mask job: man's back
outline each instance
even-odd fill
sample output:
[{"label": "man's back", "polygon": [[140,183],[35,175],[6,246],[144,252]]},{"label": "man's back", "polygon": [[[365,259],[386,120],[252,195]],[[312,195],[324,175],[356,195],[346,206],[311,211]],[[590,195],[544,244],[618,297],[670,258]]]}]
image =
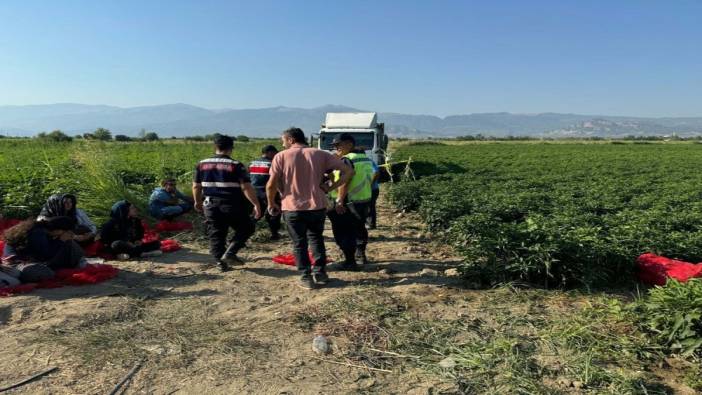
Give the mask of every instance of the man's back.
[{"label": "man's back", "polygon": [[281,194],[283,211],[297,211],[320,210],[326,208],[326,195],[321,186],[324,174],[331,170],[339,170],[345,167],[343,162],[328,152],[298,144],[296,144],[279,153],[273,160],[270,173],[278,175],[280,181],[277,187]]}]

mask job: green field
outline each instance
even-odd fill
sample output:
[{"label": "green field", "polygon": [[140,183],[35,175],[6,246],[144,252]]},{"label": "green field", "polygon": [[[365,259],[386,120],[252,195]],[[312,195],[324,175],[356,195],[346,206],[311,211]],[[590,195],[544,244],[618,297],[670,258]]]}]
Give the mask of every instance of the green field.
[{"label": "green field", "polygon": [[394,161],[412,159],[411,169],[417,180],[402,182],[391,189],[390,197],[398,209],[418,211],[430,230],[443,235],[466,258],[465,273],[475,279],[490,283],[518,280],[549,286],[607,285],[621,278],[630,278],[635,258],[646,251],[696,262],[702,260],[702,161],[702,144],[682,144],[490,143],[461,145],[413,144],[402,146],[394,153]]},{"label": "green field", "polygon": [[[637,255],[650,251],[695,262],[702,260],[702,147],[696,143],[521,142],[434,143],[396,142],[390,159],[396,182],[384,185],[386,200],[398,211],[415,212],[424,224],[403,216],[405,229],[388,216],[380,218],[380,232],[406,232],[400,237],[372,236],[371,247],[396,248],[409,233],[420,232],[421,246],[442,254],[446,243],[460,256],[463,286],[454,278],[444,289],[418,282],[448,280],[448,276],[383,278],[377,285],[347,277],[346,286],[327,290],[296,312],[287,312],[290,322],[307,336],[318,324],[347,341],[348,350],[337,357],[384,370],[407,371],[414,368],[448,381],[464,393],[581,394],[644,394],[691,393],[702,390],[700,363],[702,356],[702,279],[646,289],[635,281],[634,264]],[[0,144],[0,196],[4,216],[21,218],[36,214],[48,195],[58,192],[76,192],[81,206],[100,222],[115,200],[127,198],[143,207],[152,188],[165,176],[178,177],[183,191],[188,191],[195,163],[213,153],[210,143],[172,141],[119,143],[88,141],[49,143],[38,140],[1,139]],[[94,317],[78,321],[70,337],[59,331],[42,339],[83,350],[83,357],[131,355],[127,351],[143,353],[135,344],[163,337],[161,320],[136,321],[140,315],[123,315],[120,309],[106,323]],[[195,339],[199,351],[229,339],[214,336],[217,326],[232,323],[228,319],[178,327],[177,339]],[[261,267],[237,274],[256,281],[247,299],[253,300],[280,287],[277,276],[267,289],[258,287],[270,267]],[[260,148],[273,140],[236,143],[233,157],[246,162],[258,156]],[[177,316],[196,310],[189,299],[169,299],[163,306],[178,306]],[[363,276],[379,276],[378,268],[391,268],[399,257],[364,271]],[[426,256],[410,256],[412,261],[432,268]],[[417,294],[440,301],[430,305],[413,299]],[[271,244],[262,244],[256,255],[269,256]],[[132,328],[138,326],[144,337],[133,341]],[[102,350],[99,355],[85,337],[87,333]],[[172,317],[170,311],[155,310],[156,317]],[[403,284],[411,290],[394,294]],[[224,291],[222,300],[231,300],[230,294]],[[127,304],[139,312],[141,304]],[[448,358],[451,368],[439,365]]]},{"label": "green field", "polygon": [[[1,139],[0,144],[0,205],[5,216],[22,218],[36,213],[50,194],[60,192],[77,194],[80,206],[99,219],[106,217],[113,202],[125,198],[135,202],[143,208],[151,190],[165,176],[176,177],[180,182],[180,189],[189,194],[192,172],[197,162],[213,153],[212,143],[184,141],[134,142],[113,142],[79,141],[58,143],[32,139]],[[271,140],[257,140],[248,142],[236,142],[233,157],[245,163],[260,155],[260,150],[263,145],[276,142]]]}]

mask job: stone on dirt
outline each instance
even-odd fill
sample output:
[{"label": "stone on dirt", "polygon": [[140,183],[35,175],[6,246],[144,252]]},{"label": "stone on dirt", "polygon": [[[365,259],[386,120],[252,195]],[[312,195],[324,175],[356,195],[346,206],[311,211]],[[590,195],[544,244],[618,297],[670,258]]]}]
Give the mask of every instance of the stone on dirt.
[{"label": "stone on dirt", "polygon": [[433,269],[425,268],[420,272],[420,276],[438,276],[438,271]]},{"label": "stone on dirt", "polygon": [[460,271],[456,268],[451,268],[444,271],[444,275],[448,277],[460,277]]},{"label": "stone on dirt", "polygon": [[319,335],[313,339],[313,341],[312,348],[315,353],[320,354],[328,354],[331,350],[330,346],[329,341],[325,336]]},{"label": "stone on dirt", "polygon": [[446,369],[450,369],[455,367],[456,365],[456,360],[449,356],[445,358],[439,362],[439,366]]}]

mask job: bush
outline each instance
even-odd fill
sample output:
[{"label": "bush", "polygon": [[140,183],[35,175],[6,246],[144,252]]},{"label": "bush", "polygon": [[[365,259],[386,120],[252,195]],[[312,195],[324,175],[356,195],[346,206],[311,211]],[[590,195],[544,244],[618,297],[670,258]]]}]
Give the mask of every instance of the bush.
[{"label": "bush", "polygon": [[128,136],[124,135],[115,135],[114,138],[115,141],[124,142],[132,141],[132,138]]},{"label": "bush", "polygon": [[47,140],[55,142],[69,142],[73,140],[73,138],[67,135],[61,131],[59,130],[55,130],[50,133],[47,134],[43,132],[38,134],[38,138]]},{"label": "bush", "polygon": [[106,141],[112,140],[112,136],[110,131],[108,129],[102,128],[97,128],[92,134],[92,138],[97,140]]},{"label": "bush", "polygon": [[149,132],[145,134],[143,138],[144,141],[156,141],[160,139],[157,133],[153,132]]},{"label": "bush", "polygon": [[650,290],[648,297],[640,303],[641,315],[641,325],[647,330],[653,333],[658,341],[672,352],[678,353],[684,356],[702,356],[702,279],[691,279],[684,283],[670,279],[664,287],[655,287]]}]

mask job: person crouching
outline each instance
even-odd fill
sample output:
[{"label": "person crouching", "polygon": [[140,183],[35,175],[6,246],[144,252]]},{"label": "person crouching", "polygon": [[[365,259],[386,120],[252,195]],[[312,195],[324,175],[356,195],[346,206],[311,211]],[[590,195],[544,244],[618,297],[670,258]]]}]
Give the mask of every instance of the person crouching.
[{"label": "person crouching", "polygon": [[171,177],[162,181],[161,186],[154,189],[149,200],[149,211],[150,215],[157,219],[173,220],[177,217],[190,211],[193,209],[193,200],[185,195],[177,189],[177,181]]},{"label": "person crouching", "polygon": [[141,242],[144,236],[144,228],[138,214],[138,209],[128,201],[122,200],[114,204],[111,209],[110,220],[102,226],[100,236],[101,242],[107,247],[107,251],[116,255],[119,260],[126,260],[135,257],[151,257],[161,255],[160,246],[160,242],[156,241],[145,243]]}]

